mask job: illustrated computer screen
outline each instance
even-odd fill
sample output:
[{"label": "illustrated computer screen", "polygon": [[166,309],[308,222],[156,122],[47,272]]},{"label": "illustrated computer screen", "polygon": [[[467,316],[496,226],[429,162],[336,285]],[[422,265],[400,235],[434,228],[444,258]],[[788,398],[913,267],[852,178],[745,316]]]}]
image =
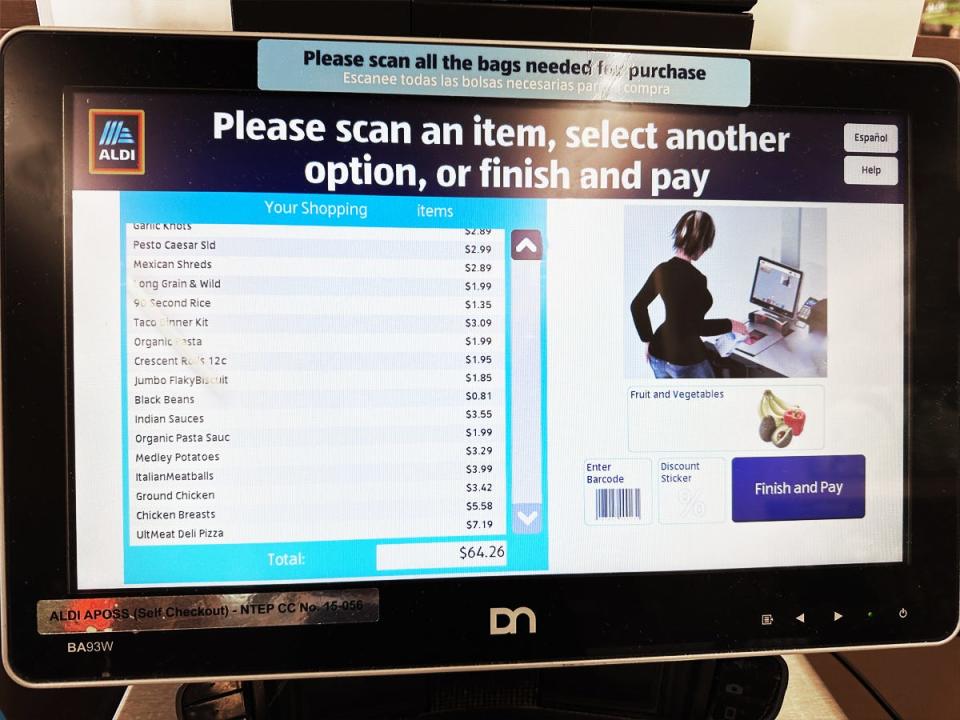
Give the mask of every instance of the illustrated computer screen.
[{"label": "illustrated computer screen", "polygon": [[764,308],[778,313],[792,316],[795,312],[799,294],[803,273],[799,270],[775,262],[763,257],[759,257],[757,263],[751,294],[751,302]]}]

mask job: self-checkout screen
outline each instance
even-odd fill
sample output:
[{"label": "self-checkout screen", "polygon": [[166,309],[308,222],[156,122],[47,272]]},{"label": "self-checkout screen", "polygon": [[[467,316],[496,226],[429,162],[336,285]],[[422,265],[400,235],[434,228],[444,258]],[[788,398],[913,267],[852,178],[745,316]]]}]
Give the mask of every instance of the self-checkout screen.
[{"label": "self-checkout screen", "polygon": [[788,315],[792,314],[796,306],[801,284],[801,274],[795,269],[778,265],[760,257],[757,262],[756,274],[751,296],[752,301]]},{"label": "self-checkout screen", "polygon": [[[337,92],[270,84],[280,69],[261,63],[260,93],[72,91],[67,96],[71,167],[68,288],[77,582],[79,589],[523,574],[623,573],[898,562],[903,559],[904,231],[905,120],[901,115],[751,108],[730,77],[750,70],[715,58],[704,76],[704,96],[675,99],[655,88],[684,81],[639,73],[616,102],[594,101],[567,66],[569,87],[550,87],[524,59],[556,51],[516,50],[520,70],[476,63],[484,48],[461,49],[461,67],[421,71],[339,70]],[[824,329],[802,329],[754,358],[720,357],[709,341],[745,321],[760,290],[769,303],[829,297],[829,322]],[[761,279],[753,287],[758,256],[774,262]],[[804,273],[797,289],[777,265]],[[877,289],[863,314],[863,287]]]}]

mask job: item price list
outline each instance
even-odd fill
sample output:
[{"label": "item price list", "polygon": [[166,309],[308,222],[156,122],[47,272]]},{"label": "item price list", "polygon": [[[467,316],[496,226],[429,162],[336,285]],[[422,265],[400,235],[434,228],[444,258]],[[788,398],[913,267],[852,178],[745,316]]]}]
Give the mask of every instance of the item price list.
[{"label": "item price list", "polygon": [[505,411],[507,277],[503,231],[486,229],[352,228],[300,226],[128,224],[125,235],[123,349],[127,493],[130,545],[279,542],[495,535],[506,533]]}]

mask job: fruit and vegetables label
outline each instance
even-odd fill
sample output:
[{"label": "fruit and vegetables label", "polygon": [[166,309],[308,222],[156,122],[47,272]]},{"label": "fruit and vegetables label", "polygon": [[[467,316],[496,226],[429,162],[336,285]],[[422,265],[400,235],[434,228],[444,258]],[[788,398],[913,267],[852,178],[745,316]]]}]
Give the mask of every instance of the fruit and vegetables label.
[{"label": "fruit and vegetables label", "polygon": [[629,391],[628,403],[630,451],[647,452],[654,448],[660,451],[701,452],[740,452],[777,453],[823,449],[825,436],[824,388],[820,386],[775,383],[768,386],[698,386],[669,384],[661,387],[636,387]]}]

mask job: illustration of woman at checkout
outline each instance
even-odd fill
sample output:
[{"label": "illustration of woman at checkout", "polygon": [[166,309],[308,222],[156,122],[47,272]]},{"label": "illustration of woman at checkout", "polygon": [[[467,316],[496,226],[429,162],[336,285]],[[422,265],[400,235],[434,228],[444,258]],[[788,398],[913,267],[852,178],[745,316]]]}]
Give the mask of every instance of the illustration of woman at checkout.
[{"label": "illustration of woman at checkout", "polygon": [[[656,378],[714,378],[701,337],[733,332],[747,334],[744,323],[729,319],[704,319],[713,303],[713,298],[707,287],[707,278],[693,266],[713,244],[716,230],[712,217],[704,211],[689,211],[682,215],[672,231],[674,256],[656,267],[632,302],[630,308],[634,324],[641,340],[648,344],[646,356]],[[665,306],[665,321],[653,332],[648,307],[659,294]]]}]

